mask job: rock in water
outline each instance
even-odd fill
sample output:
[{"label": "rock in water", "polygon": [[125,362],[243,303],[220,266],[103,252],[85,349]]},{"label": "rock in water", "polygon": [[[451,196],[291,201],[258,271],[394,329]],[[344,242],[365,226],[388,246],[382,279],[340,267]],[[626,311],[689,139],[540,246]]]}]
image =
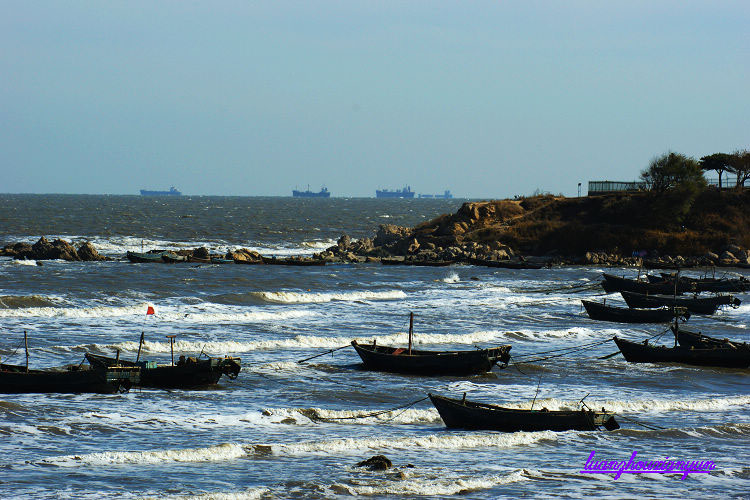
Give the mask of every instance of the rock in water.
[{"label": "rock in water", "polygon": [[382,455],[377,455],[358,463],[356,467],[366,467],[370,470],[386,470],[392,467],[392,462],[386,457]]}]

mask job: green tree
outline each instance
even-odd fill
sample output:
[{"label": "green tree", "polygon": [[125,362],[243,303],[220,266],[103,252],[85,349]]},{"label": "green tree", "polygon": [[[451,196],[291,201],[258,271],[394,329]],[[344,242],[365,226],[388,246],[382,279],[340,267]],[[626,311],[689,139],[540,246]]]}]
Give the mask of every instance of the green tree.
[{"label": "green tree", "polygon": [[731,165],[730,163],[732,155],[724,153],[716,153],[711,155],[705,156],[700,159],[700,166],[703,171],[716,171],[718,174],[719,189],[722,189],[722,175],[724,172],[731,171]]},{"label": "green tree", "polygon": [[729,155],[729,167],[728,171],[736,175],[736,188],[744,187],[744,183],[750,178],[750,151],[746,150],[739,150]]},{"label": "green tree", "polygon": [[661,156],[653,159],[650,163],[648,168],[642,171],[640,177],[646,184],[649,190],[659,193],[663,193],[678,187],[692,191],[698,191],[704,189],[707,185],[699,163],[693,158],[677,153],[669,152]]}]

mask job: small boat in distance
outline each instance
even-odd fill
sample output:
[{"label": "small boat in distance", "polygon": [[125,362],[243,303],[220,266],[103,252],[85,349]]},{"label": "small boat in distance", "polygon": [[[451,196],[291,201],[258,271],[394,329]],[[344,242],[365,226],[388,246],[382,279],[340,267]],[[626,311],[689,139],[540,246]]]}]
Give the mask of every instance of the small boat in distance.
[{"label": "small boat in distance", "polygon": [[161,191],[147,190],[141,189],[139,193],[143,196],[180,196],[183,194],[173,186],[171,186],[169,191]]},{"label": "small boat in distance", "polygon": [[293,190],[293,197],[316,198],[330,198],[330,193],[326,187],[322,187],[319,192],[314,192],[310,191],[309,184],[306,191]]},{"label": "small boat in distance", "polygon": [[411,189],[409,185],[400,190],[392,190],[386,189],[380,190],[376,190],[376,198],[402,198],[409,199],[414,198],[415,193]]},{"label": "small boat in distance", "polygon": [[507,408],[479,402],[467,401],[465,396],[461,399],[455,399],[433,394],[427,394],[447,427],[474,430],[494,430],[504,432],[558,431],[577,430],[584,431],[599,430],[601,426],[608,430],[617,430],[620,426],[616,421],[613,413],[604,411],[592,411],[586,407],[579,410],[566,410],[550,411],[544,408],[537,410],[532,410]]},{"label": "small boat in distance", "polygon": [[453,194],[451,194],[450,190],[445,190],[443,194],[420,194],[417,196],[421,199],[453,199]]}]

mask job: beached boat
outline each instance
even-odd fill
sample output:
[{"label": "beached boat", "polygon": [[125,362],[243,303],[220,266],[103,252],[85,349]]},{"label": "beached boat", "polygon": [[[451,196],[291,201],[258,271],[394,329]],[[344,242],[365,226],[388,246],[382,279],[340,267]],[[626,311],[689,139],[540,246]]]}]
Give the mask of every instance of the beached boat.
[{"label": "beached boat", "polygon": [[665,323],[673,321],[675,316],[680,317],[689,318],[690,314],[686,308],[666,306],[658,309],[621,308],[586,300],[582,300],[583,305],[589,317],[594,320],[630,323]]},{"label": "beached boat", "polygon": [[67,367],[41,370],[37,369],[29,369],[25,366],[0,364],[0,393],[102,393],[107,394],[126,391],[138,383],[140,370],[132,367],[114,366],[106,368],[99,368],[85,365],[81,366],[75,365]]},{"label": "beached boat", "polygon": [[712,315],[721,305],[729,305],[735,307],[741,305],[741,300],[731,295],[720,295],[705,297],[694,296],[694,297],[666,295],[650,295],[624,291],[620,291],[621,294],[629,307],[638,308],[656,308],[666,306],[686,307],[692,313]]},{"label": "beached boat", "polygon": [[638,343],[615,337],[614,340],[626,361],[634,363],[649,363],[668,362],[702,366],[707,366],[733,368],[745,368],[750,367],[750,351],[739,350],[726,347],[706,348],[693,348],[680,346],[674,347],[661,346],[648,344],[648,342]]},{"label": "beached boat", "polygon": [[493,430],[505,432],[559,431],[578,430],[582,431],[597,430],[603,427],[608,430],[614,430],[619,428],[613,413],[604,411],[592,411],[586,408],[576,411],[549,411],[544,408],[537,410],[513,409],[490,404],[470,401],[464,399],[455,399],[433,394],[427,394],[447,427],[474,430]]},{"label": "beached boat", "polygon": [[163,263],[164,261],[162,258],[165,252],[134,252],[128,251],[126,254],[127,259],[134,263]]},{"label": "beached boat", "polygon": [[472,265],[497,268],[514,269],[540,269],[544,267],[542,265],[529,262],[522,260],[495,260],[472,258],[467,258],[466,262]]},{"label": "beached boat", "polygon": [[92,366],[97,367],[108,368],[116,364],[140,368],[140,380],[137,386],[170,389],[190,389],[217,384],[222,374],[231,379],[236,378],[241,369],[240,358],[227,357],[221,358],[198,358],[181,356],[177,364],[161,365],[148,361],[134,362],[98,355],[91,353],[86,353],[86,358]]}]

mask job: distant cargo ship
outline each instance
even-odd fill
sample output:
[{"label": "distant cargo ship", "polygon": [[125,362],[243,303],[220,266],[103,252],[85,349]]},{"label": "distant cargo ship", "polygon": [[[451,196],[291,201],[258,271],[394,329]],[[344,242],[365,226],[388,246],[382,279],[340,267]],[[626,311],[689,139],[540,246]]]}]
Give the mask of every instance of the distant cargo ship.
[{"label": "distant cargo ship", "polygon": [[428,194],[419,194],[419,198],[425,198],[430,199],[434,198],[441,199],[452,199],[453,197],[452,193],[448,190],[445,190],[443,194],[434,194],[436,195]]},{"label": "distant cargo ship", "polygon": [[154,191],[141,189],[140,194],[144,196],[179,196],[183,194],[174,187],[171,187],[169,191]]},{"label": "distant cargo ship", "polygon": [[415,193],[411,190],[409,185],[400,190],[390,190],[386,189],[380,190],[376,190],[376,198],[414,198]]},{"label": "distant cargo ship", "polygon": [[308,185],[308,190],[304,191],[293,190],[293,197],[319,198],[330,198],[330,193],[327,188],[323,187],[320,192],[311,192]]}]

